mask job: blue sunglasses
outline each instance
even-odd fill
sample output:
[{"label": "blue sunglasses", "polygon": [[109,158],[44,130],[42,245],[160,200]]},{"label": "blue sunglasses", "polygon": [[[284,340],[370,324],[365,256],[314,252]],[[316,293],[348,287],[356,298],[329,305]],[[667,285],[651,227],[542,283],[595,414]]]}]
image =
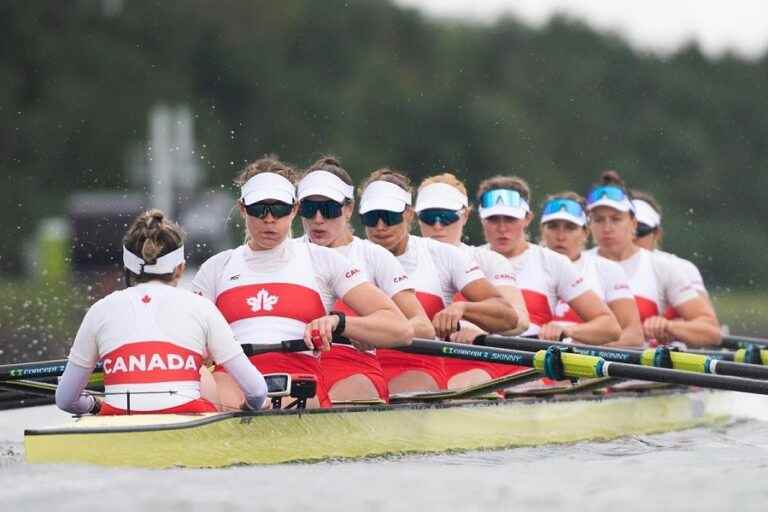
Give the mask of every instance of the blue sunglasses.
[{"label": "blue sunglasses", "polygon": [[504,206],[516,207],[520,207],[524,200],[517,190],[505,189],[494,189],[484,192],[480,199],[480,206],[483,208],[490,208],[500,204]]},{"label": "blue sunglasses", "polygon": [[551,215],[563,211],[576,218],[585,218],[585,212],[581,205],[576,201],[566,198],[554,198],[546,202],[542,211],[542,216]]},{"label": "blue sunglasses", "polygon": [[611,200],[618,202],[629,201],[627,194],[622,188],[614,185],[604,185],[593,188],[587,196],[587,203],[592,204],[606,197]]},{"label": "blue sunglasses", "polygon": [[428,225],[433,226],[439,221],[441,225],[446,226],[454,223],[458,221],[461,216],[457,210],[433,208],[424,210],[418,213],[418,219]]}]

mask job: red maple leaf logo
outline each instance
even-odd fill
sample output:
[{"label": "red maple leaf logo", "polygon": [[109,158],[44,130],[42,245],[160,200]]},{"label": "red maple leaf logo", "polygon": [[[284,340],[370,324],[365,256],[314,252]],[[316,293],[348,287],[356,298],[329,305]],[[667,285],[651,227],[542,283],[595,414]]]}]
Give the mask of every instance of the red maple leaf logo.
[{"label": "red maple leaf logo", "polygon": [[147,304],[151,301],[151,297],[148,295],[146,295],[141,299],[143,303]]}]

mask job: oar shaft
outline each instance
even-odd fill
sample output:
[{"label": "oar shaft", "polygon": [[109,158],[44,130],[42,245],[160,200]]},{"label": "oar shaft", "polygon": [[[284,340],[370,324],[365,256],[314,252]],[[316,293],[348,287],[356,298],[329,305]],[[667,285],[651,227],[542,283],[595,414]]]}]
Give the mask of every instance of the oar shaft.
[{"label": "oar shaft", "polygon": [[[67,363],[66,359],[46,361],[0,365],[0,381],[11,381],[25,379],[33,379],[62,376]],[[297,339],[295,340],[289,340],[268,344],[245,344],[241,345],[246,355],[249,356],[264,354],[274,352],[297,352],[306,351],[307,349],[303,339]],[[100,372],[103,366],[99,362],[93,372]]]},{"label": "oar shaft", "polygon": [[768,347],[768,339],[755,337],[732,335],[723,335],[721,345],[726,348],[733,350],[739,349],[751,344],[763,347]]},{"label": "oar shaft", "polygon": [[481,344],[486,346],[518,350],[531,351],[545,350],[552,346],[572,349],[575,353],[603,358],[607,361],[612,361],[633,364],[642,364],[642,351],[638,350],[621,349],[615,348],[564,343],[560,342],[548,341],[518,337],[496,336],[489,335],[475,341],[476,344]]},{"label": "oar shaft", "polygon": [[[687,385],[768,395],[768,381],[747,379],[739,377],[716,375],[606,361],[599,357],[574,353],[561,353],[564,374],[568,377],[613,377],[683,385]],[[546,365],[547,351],[539,350],[535,352],[516,350],[415,339],[410,347],[397,348],[401,351],[421,354],[532,367],[544,371]]]},{"label": "oar shaft", "polygon": [[441,342],[421,339],[414,339],[410,346],[396,348],[400,351],[418,354],[497,363],[530,367],[534,367],[534,354],[530,352],[495,348],[465,344]]},{"label": "oar shaft", "polygon": [[[479,337],[475,342],[487,346],[529,351],[545,350],[552,346],[570,350],[578,354],[600,357],[607,361],[650,366],[654,366],[654,349],[638,350],[619,348],[569,344],[516,337],[494,336]],[[672,369],[703,373],[711,373],[755,379],[761,379],[768,380],[768,367],[756,364],[747,364],[740,361],[732,362],[738,354],[730,353],[730,361],[718,359],[719,352],[710,352],[670,351],[669,355]]]},{"label": "oar shaft", "polygon": [[621,363],[607,362],[603,370],[607,376],[629,379],[635,379],[683,385],[691,385],[701,387],[768,395],[768,382],[760,380],[747,379],[739,377],[695,373],[654,367],[647,367]]}]

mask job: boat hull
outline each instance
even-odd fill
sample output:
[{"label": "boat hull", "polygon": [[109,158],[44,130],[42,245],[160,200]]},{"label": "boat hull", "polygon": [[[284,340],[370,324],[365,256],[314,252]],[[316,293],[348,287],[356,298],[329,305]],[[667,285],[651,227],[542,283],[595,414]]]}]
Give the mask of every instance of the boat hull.
[{"label": "boat hull", "polygon": [[491,449],[605,439],[678,430],[725,421],[728,415],[723,392],[694,391],[657,391],[640,393],[615,393],[603,396],[559,397],[545,400],[536,399],[365,407],[305,411],[302,415],[292,411],[272,411],[256,413],[218,413],[195,415],[141,415],[117,417],[84,417],[64,426],[25,431],[26,458],[31,463],[77,463],[150,468],[187,467],[221,467],[240,464],[266,464],[402,454]]}]

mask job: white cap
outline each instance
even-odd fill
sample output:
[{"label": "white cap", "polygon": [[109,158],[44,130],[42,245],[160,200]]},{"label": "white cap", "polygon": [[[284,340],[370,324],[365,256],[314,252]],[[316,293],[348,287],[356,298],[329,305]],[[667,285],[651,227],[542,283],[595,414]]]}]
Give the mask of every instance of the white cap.
[{"label": "white cap", "polygon": [[270,172],[264,172],[255,175],[248,180],[241,188],[241,198],[246,206],[253,204],[266,199],[277,200],[292,205],[295,201],[296,193],[294,185],[286,178],[278,174]]},{"label": "white cap", "polygon": [[176,267],[185,261],[184,256],[184,249],[183,245],[177,249],[156,259],[155,263],[151,265],[147,265],[143,259],[130,251],[125,247],[123,247],[123,259],[124,267],[137,275],[145,274],[162,275],[172,273]]},{"label": "white cap", "polygon": [[298,200],[300,201],[307,197],[315,195],[327,197],[339,203],[343,203],[345,199],[354,199],[354,187],[346,183],[340,178],[334,174],[323,170],[309,172],[298,184]]},{"label": "white cap", "polygon": [[403,212],[406,208],[412,204],[411,194],[400,187],[392,183],[384,181],[374,181],[365,188],[360,201],[359,213],[363,214],[375,210],[383,210],[397,212]]},{"label": "white cap", "polygon": [[530,211],[530,207],[525,199],[521,198],[519,206],[510,206],[500,203],[488,208],[479,208],[478,212],[481,218],[484,219],[489,217],[498,215],[512,217],[519,219],[524,219]]},{"label": "white cap", "polygon": [[626,197],[620,201],[617,201],[608,197],[609,196],[603,196],[598,200],[594,202],[587,205],[587,210],[591,211],[592,210],[600,206],[606,206],[619,211],[624,212],[634,211],[634,207],[631,201]]},{"label": "white cap", "polygon": [[661,216],[649,203],[641,199],[634,199],[632,202],[635,209],[637,221],[652,228],[658,227],[661,223]]},{"label": "white cap", "polygon": [[540,224],[544,224],[551,221],[558,220],[563,220],[574,223],[579,226],[585,226],[587,222],[586,215],[579,216],[575,216],[570,213],[564,209],[561,209],[556,212],[546,215],[542,215],[541,219]]},{"label": "white cap", "polygon": [[422,188],[418,193],[415,208],[416,212],[420,212],[427,209],[440,209],[459,210],[468,206],[468,200],[467,196],[454,187],[444,183],[432,183]]}]

